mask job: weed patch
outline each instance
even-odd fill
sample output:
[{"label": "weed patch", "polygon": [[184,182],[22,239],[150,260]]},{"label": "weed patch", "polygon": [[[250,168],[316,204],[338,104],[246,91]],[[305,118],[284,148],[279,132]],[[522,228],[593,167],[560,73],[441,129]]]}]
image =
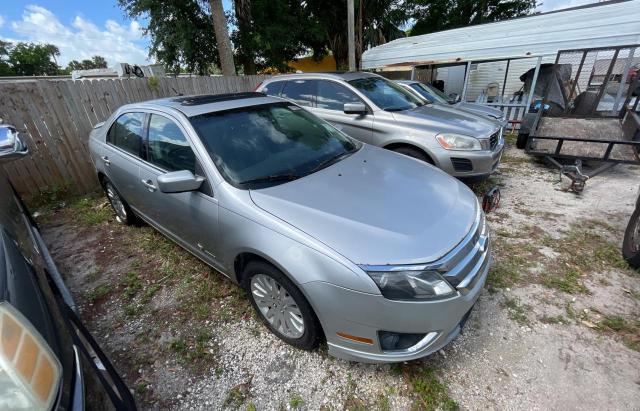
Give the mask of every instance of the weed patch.
[{"label": "weed patch", "polygon": [[514,297],[515,298],[506,298],[503,302],[503,306],[508,309],[508,314],[510,319],[516,322],[521,325],[529,325],[530,322],[526,314],[529,308],[527,305],[522,305],[518,299]]},{"label": "weed patch", "polygon": [[409,383],[415,396],[414,407],[417,409],[430,411],[433,410],[458,410],[459,406],[449,395],[446,386],[441,382],[437,376],[435,369],[428,367],[409,376]]}]

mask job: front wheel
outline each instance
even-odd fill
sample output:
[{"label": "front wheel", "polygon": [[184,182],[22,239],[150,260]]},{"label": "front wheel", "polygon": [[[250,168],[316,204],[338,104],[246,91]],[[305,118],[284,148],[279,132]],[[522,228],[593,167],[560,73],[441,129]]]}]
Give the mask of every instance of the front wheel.
[{"label": "front wheel", "polygon": [[243,285],[254,308],[270,331],[287,343],[301,349],[310,350],[317,347],[322,333],[317,317],[301,291],[281,272],[269,264],[262,262],[250,262],[243,272]]},{"label": "front wheel", "polygon": [[636,208],[630,219],[625,232],[622,250],[623,256],[630,266],[636,268],[640,268],[640,208]]},{"label": "front wheel", "polygon": [[401,147],[392,148],[391,150],[397,153],[405,155],[425,162],[433,165],[433,162],[425,153],[420,150],[416,148],[405,146],[399,146]]}]

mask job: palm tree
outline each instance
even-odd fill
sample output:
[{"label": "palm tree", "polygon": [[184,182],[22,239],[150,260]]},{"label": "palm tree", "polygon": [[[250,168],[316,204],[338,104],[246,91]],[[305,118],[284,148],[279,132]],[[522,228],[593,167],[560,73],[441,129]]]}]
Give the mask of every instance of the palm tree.
[{"label": "palm tree", "polygon": [[236,74],[232,48],[227,27],[227,22],[224,13],[222,2],[222,0],[209,0],[211,12],[220,61],[223,75],[234,75]]}]

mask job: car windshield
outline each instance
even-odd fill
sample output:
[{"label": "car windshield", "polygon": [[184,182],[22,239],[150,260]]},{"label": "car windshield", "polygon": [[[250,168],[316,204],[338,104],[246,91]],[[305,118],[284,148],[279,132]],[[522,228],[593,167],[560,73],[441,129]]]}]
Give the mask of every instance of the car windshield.
[{"label": "car windshield", "polygon": [[410,86],[417,91],[422,95],[435,103],[450,104],[448,99],[446,95],[441,91],[433,86],[422,83],[415,83]]},{"label": "car windshield", "polygon": [[277,103],[242,108],[200,115],[189,118],[212,159],[226,180],[235,186],[241,188],[262,188],[297,179],[334,163],[354,152],[360,145],[327,123],[299,107],[288,103]]},{"label": "car windshield", "polygon": [[419,98],[413,95],[409,91],[394,83],[382,77],[366,77],[349,81],[350,84],[369,98],[372,102],[385,111],[401,111],[411,109],[423,105]]}]

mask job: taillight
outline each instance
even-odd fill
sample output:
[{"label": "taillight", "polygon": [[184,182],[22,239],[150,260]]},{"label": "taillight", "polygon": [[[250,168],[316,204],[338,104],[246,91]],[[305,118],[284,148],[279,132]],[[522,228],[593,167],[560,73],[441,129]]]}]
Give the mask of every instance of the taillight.
[{"label": "taillight", "polygon": [[62,369],[59,361],[43,338],[26,318],[12,306],[5,302],[0,302],[0,409],[11,409],[48,410],[52,409],[58,390],[62,373]]},{"label": "taillight", "polygon": [[265,81],[263,81],[259,83],[258,84],[253,90],[253,92],[256,92],[260,87],[263,83]]}]

